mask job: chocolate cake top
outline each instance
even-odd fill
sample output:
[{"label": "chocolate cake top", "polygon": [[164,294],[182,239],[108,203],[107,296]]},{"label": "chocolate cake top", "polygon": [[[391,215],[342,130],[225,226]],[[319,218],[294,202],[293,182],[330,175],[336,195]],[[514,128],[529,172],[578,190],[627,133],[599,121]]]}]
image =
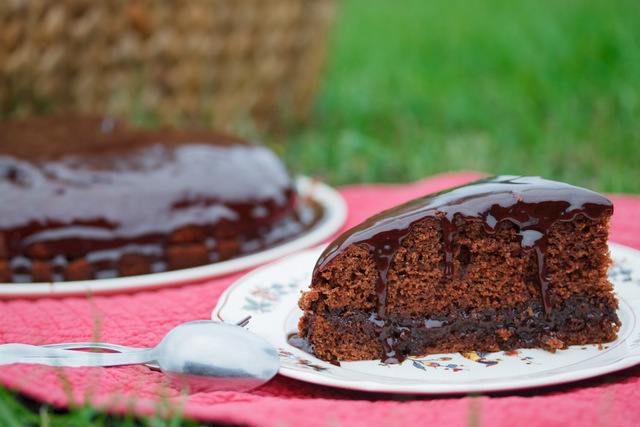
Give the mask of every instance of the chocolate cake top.
[{"label": "chocolate cake top", "polygon": [[520,228],[519,235],[524,250],[530,250],[539,245],[552,225],[560,221],[571,221],[579,214],[583,214],[592,219],[596,219],[606,212],[613,213],[613,205],[608,198],[596,192],[568,184],[536,177],[512,176],[497,176],[483,179],[458,187],[431,194],[411,201],[380,213],[347,231],[331,243],[317,262],[316,269],[320,269],[348,246],[362,244],[370,245],[384,252],[386,246],[390,249],[398,238],[407,234],[406,230],[418,221],[427,217],[439,217],[446,226],[444,231],[446,235],[455,218],[460,217],[466,220],[480,221],[488,233],[494,231],[500,221],[511,221]]},{"label": "chocolate cake top", "polygon": [[250,143],[242,139],[204,129],[174,129],[170,128],[152,129],[133,128],[123,121],[108,117],[90,116],[55,115],[51,116],[31,117],[20,120],[9,120],[0,123],[0,154],[8,155],[27,160],[38,159],[52,159],[71,154],[79,155],[90,154],[95,155],[105,152],[114,152],[118,150],[129,150],[133,147],[137,147],[154,144],[161,142],[166,145],[175,145],[194,142],[203,142],[220,146],[243,145],[250,145]]}]

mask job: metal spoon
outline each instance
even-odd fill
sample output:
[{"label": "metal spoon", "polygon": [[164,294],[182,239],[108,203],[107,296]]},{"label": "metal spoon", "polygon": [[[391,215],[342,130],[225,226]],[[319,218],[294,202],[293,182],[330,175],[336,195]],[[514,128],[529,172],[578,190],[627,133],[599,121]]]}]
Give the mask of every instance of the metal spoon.
[{"label": "metal spoon", "polygon": [[[0,345],[0,365],[16,363],[29,363],[56,366],[76,367],[89,366],[114,366],[155,362],[163,372],[175,385],[193,392],[222,390],[237,391],[246,391],[257,387],[265,383],[277,373],[280,365],[278,353],[265,339],[238,325],[205,320],[185,323],[177,326],[169,332],[155,348],[134,348],[110,344],[94,343],[56,344],[49,346],[36,346],[24,344],[8,344]],[[109,353],[71,350],[72,348],[105,349],[120,351],[119,353]]]}]

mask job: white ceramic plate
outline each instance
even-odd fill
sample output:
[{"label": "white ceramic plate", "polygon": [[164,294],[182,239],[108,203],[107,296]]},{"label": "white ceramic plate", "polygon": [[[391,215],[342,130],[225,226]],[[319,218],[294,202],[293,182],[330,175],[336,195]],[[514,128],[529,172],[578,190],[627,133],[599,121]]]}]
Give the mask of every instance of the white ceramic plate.
[{"label": "white ceramic plate", "polygon": [[347,206],[339,193],[327,185],[306,177],[296,177],[296,187],[301,197],[309,197],[321,204],[324,211],[322,219],[310,230],[297,238],[264,251],[212,264],[180,270],[128,277],[94,280],[47,283],[18,283],[0,284],[0,297],[36,297],[58,295],[78,295],[112,293],[179,285],[227,274],[263,264],[299,250],[318,244],[332,235],[343,225],[347,214]]},{"label": "white ceramic plate", "polygon": [[281,355],[281,375],[313,383],[350,389],[385,392],[430,394],[484,392],[510,390],[566,383],[620,370],[640,363],[640,252],[623,246],[610,244],[614,263],[609,272],[620,301],[619,314],[622,324],[617,341],[600,346],[595,345],[577,346],[553,353],[541,350],[525,349],[510,352],[459,354],[442,354],[419,358],[409,358],[401,364],[386,365],[376,361],[342,362],[337,366],[323,361],[287,343],[287,337],[296,332],[298,320],[302,313],[297,307],[300,292],[308,287],[312,270],[323,248],[304,251],[252,271],[229,288],[222,296],[212,315],[214,320],[234,322],[248,315],[252,316],[248,328],[268,339]]}]

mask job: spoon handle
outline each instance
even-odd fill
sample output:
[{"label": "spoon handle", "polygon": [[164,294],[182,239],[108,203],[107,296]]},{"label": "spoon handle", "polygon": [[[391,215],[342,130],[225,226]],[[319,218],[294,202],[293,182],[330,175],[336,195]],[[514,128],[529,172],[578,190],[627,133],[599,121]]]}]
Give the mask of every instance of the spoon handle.
[{"label": "spoon handle", "polygon": [[[79,367],[84,366],[111,366],[148,363],[155,360],[154,349],[142,349],[128,348],[126,353],[106,353],[81,351],[23,344],[5,344],[0,346],[0,365],[16,363],[27,363],[54,366]],[[91,348],[91,345],[81,347]]]},{"label": "spoon handle", "polygon": [[[122,353],[137,352],[143,349],[108,343],[92,342],[78,342],[74,343],[63,343],[42,345],[42,347],[51,348],[55,348],[69,350],[105,350],[118,352]],[[159,369],[159,366],[157,362],[144,362],[145,365],[152,369]]]},{"label": "spoon handle", "polygon": [[114,344],[107,343],[93,342],[76,342],[74,343],[65,343],[49,344],[43,345],[40,347],[51,348],[55,348],[69,350],[104,350],[120,352],[135,352],[147,349],[141,348],[137,348]]}]

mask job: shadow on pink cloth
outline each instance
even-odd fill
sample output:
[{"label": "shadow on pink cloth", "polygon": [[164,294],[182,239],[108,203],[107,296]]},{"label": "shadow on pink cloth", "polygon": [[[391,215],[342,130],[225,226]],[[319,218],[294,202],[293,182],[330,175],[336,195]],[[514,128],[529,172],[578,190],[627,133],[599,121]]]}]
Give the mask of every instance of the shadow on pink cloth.
[{"label": "shadow on pink cloth", "polygon": [[[512,426],[612,426],[635,425],[640,418],[640,372],[638,367],[576,383],[525,391],[477,396],[435,396],[395,395],[344,390],[309,384],[279,376],[256,390],[244,393],[218,392],[182,395],[166,383],[162,374],[139,365],[110,368],[56,368],[28,365],[0,365],[0,383],[37,400],[60,407],[88,404],[114,412],[158,413],[170,415],[173,410],[203,421],[256,426],[315,425],[374,426],[430,425],[465,426],[469,425]],[[0,301],[0,343],[17,342],[36,344],[97,340],[136,347],[153,347],[175,325],[195,319],[208,319],[221,293],[246,272],[239,273],[187,286],[120,295]],[[415,183],[399,185],[355,185],[339,189],[350,208],[345,230],[380,211],[429,193],[465,183],[483,176],[473,171],[438,175]],[[612,242],[640,249],[640,197],[627,195],[610,195],[615,207],[611,233]]]}]

